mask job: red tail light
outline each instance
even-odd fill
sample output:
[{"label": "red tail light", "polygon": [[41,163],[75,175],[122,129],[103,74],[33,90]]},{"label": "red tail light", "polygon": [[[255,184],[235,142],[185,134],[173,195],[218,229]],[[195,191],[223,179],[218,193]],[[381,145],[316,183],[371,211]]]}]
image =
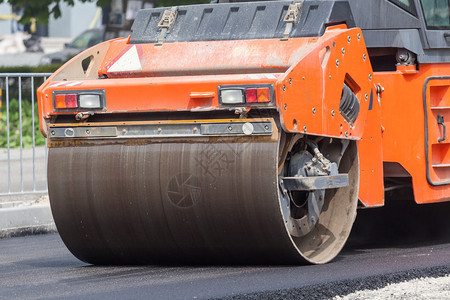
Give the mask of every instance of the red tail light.
[{"label": "red tail light", "polygon": [[54,107],[56,111],[67,112],[74,112],[82,110],[97,111],[106,109],[106,98],[104,90],[84,90],[78,91],[75,90],[71,91],[53,91],[53,101]]},{"label": "red tail light", "polygon": [[266,102],[270,102],[270,89],[268,88],[258,88],[257,91],[257,102],[262,103]]},{"label": "red tail light", "polygon": [[257,88],[255,89],[247,89],[245,90],[246,100],[247,103],[261,103],[270,102],[270,89],[268,88]]},{"label": "red tail light", "polygon": [[251,104],[255,105],[259,107],[260,105],[267,106],[271,104],[274,100],[273,85],[265,84],[262,86],[255,85],[251,85],[245,86],[246,85],[226,86],[219,86],[219,100],[221,104],[229,105],[242,104]]},{"label": "red tail light", "polygon": [[78,106],[78,99],[77,94],[58,94],[56,95],[55,96],[55,108],[60,109],[73,108],[77,108]]},{"label": "red tail light", "polygon": [[257,93],[257,89],[247,89],[246,91],[245,89],[246,102],[249,103],[257,103],[258,101]]}]

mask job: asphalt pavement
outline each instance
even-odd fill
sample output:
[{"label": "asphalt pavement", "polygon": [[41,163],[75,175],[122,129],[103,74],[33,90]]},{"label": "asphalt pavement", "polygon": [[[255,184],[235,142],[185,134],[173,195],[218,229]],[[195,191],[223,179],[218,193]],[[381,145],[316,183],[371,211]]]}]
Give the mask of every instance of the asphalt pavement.
[{"label": "asphalt pavement", "polygon": [[425,276],[442,276],[450,271],[450,243],[446,243],[423,247],[388,248],[348,248],[334,262],[325,265],[307,266],[114,266],[92,266],[75,259],[64,246],[58,235],[53,234],[0,240],[0,299],[54,299],[58,298],[97,299],[187,299],[222,298],[226,297],[258,299],[262,298],[323,299],[352,292],[358,289],[380,287],[393,280],[398,281]]},{"label": "asphalt pavement", "polygon": [[[424,277],[441,277],[450,273],[450,252],[449,217],[450,205],[444,204],[421,207],[397,203],[388,205],[386,209],[360,211],[352,236],[346,248],[334,261],[326,265],[286,266],[176,266],[159,265],[139,266],[93,266],[78,260],[70,254],[57,234],[38,235],[4,239],[0,239],[0,299],[58,299],[63,298],[94,299],[203,299],[210,298],[267,299],[281,298],[290,299],[329,299],[338,295],[345,295],[357,290],[383,287],[390,283]],[[420,213],[422,218],[416,220],[416,213]],[[399,217],[401,213],[409,218],[403,219]],[[389,230],[397,236],[387,234]]]}]

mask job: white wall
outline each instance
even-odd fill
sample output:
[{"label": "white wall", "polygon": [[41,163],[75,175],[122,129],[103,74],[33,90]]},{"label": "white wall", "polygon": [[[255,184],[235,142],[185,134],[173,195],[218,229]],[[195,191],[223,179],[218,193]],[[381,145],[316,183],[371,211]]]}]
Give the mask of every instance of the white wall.
[{"label": "white wall", "polygon": [[[61,16],[57,19],[51,18],[48,23],[49,27],[49,37],[68,37],[72,38],[78,35],[89,27],[95,16],[96,16],[97,8],[96,4],[88,2],[84,3],[78,0],[76,0],[73,7],[69,6],[64,2],[60,3],[61,12]],[[101,16],[97,22],[97,25],[99,25],[101,21]]]},{"label": "white wall", "polygon": [[[88,2],[84,3],[78,0],[75,0],[75,4],[73,7],[69,6],[64,2],[60,2],[61,13],[61,17],[57,19],[51,18],[48,24],[49,28],[48,29],[49,37],[58,37],[73,38],[88,28],[95,16],[96,16],[97,8],[96,4]],[[11,33],[11,20],[0,20],[0,36]],[[8,15],[12,13],[11,5],[3,2],[0,6],[0,15]],[[96,24],[97,27],[101,24],[101,15]]]},{"label": "white wall", "polygon": [[[11,33],[11,20],[0,20],[0,36]],[[12,13],[12,10],[10,5],[6,3],[2,3],[1,5],[0,3],[0,15],[8,15]]]}]

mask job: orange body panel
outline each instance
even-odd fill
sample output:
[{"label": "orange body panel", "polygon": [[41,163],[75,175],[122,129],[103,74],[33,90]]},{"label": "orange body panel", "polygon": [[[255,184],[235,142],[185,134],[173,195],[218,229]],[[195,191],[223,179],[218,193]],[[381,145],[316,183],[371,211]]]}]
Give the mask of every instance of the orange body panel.
[{"label": "orange body panel", "polygon": [[[122,77],[155,77],[177,75],[181,76],[213,74],[237,74],[257,72],[264,72],[269,73],[285,71],[312,47],[315,43],[309,39],[291,39],[287,41],[281,41],[277,39],[268,39],[266,40],[238,40],[205,42],[169,43],[158,46],[152,44],[124,45],[123,40],[118,40],[112,43],[99,70],[99,74],[107,74],[109,78]],[[134,70],[119,70],[112,68],[115,62],[129,50],[136,53],[140,57],[141,66]]]},{"label": "orange body panel", "polygon": [[[303,127],[308,126],[307,133],[353,139],[358,139],[362,136],[368,104],[364,96],[370,92],[371,86],[369,78],[371,71],[370,63],[362,58],[366,52],[360,29],[330,28],[321,38],[299,38],[282,41],[276,39],[186,43],[177,43],[160,46],[149,45],[136,45],[142,70],[108,71],[123,54],[131,49],[124,38],[112,42],[99,69],[99,75],[108,75],[108,80],[89,79],[72,74],[56,82],[57,72],[40,89],[47,99],[51,98],[53,91],[68,90],[105,89],[107,101],[107,109],[100,113],[168,111],[183,111],[195,109],[212,110],[219,109],[217,91],[217,85],[260,84],[275,84],[277,107],[290,107],[281,114],[284,128],[291,132],[304,132]],[[339,113],[339,101],[344,81],[353,88],[361,103],[360,115],[351,127]],[[56,114],[51,101],[43,101],[41,114],[46,117]],[[192,95],[200,94],[212,95],[197,107],[192,102]],[[293,119],[302,124],[294,128]],[[247,59],[243,59],[243,53],[247,53]],[[302,95],[302,101],[298,101],[298,95]],[[335,116],[331,116],[331,110],[335,110]],[[158,57],[159,64],[153,57]],[[362,61],[364,67],[358,65]],[[313,107],[317,113],[312,113]],[[348,42],[349,38],[354,42]],[[336,65],[338,58],[340,63]]]},{"label": "orange body panel", "polygon": [[[288,131],[353,139],[360,139],[364,130],[365,120],[369,105],[369,98],[364,95],[370,95],[372,86],[371,82],[372,70],[360,29],[334,29],[326,32],[323,37],[318,40],[318,45],[309,51],[285,73],[282,79],[282,85],[279,86],[281,113],[284,128]],[[344,81],[351,88],[358,98],[360,103],[360,112],[354,124],[349,124],[339,113],[339,106]]]},{"label": "orange body panel", "polygon": [[[119,39],[101,44],[86,51],[70,61],[53,75],[40,87],[39,92],[47,99],[51,99],[53,91],[67,90],[106,89],[107,109],[101,113],[171,111],[219,110],[217,90],[217,85],[259,84],[263,83],[277,85],[279,77],[309,49],[316,45],[317,39],[292,39],[288,41],[272,40],[250,40],[215,42],[178,43],[155,46],[153,44],[129,46],[126,39]],[[135,50],[139,58],[140,70],[125,70],[110,72],[111,67],[130,49]],[[105,47],[105,53],[100,62],[96,59],[99,75],[107,75],[109,80],[99,80],[94,68],[89,68],[85,75],[81,67],[70,72],[63,71],[85,58],[95,56],[97,52],[102,52]],[[39,114],[45,118],[60,114],[54,111],[52,101],[41,99]]]},{"label": "orange body panel", "polygon": [[[370,96],[374,87],[372,81],[372,70],[363,38],[360,29],[353,29],[349,30],[337,28],[329,31],[318,41],[318,46],[308,52],[281,77],[282,84],[278,87],[281,101],[279,105],[282,124],[287,131],[360,140],[358,144],[360,156],[360,186],[359,199],[367,207],[384,205],[383,167],[382,162],[380,113],[379,106],[371,106],[369,111]],[[342,90],[342,86],[344,82],[350,87],[359,99],[360,107],[359,115],[354,124],[350,124],[339,114],[339,107]]]},{"label": "orange body panel", "polygon": [[383,150],[382,127],[380,122],[381,118],[381,106],[377,101],[375,93],[368,99],[372,102],[367,113],[364,131],[363,135],[358,142],[358,149],[360,157],[360,181],[359,200],[367,207],[371,207],[382,206],[384,203],[384,191],[383,168]]},{"label": "orange body panel", "polygon": [[[65,86],[63,90],[71,90],[76,91],[102,88],[105,89],[107,102],[107,109],[100,113],[143,112],[166,111],[179,111],[214,110],[218,109],[217,85],[224,84],[230,85],[241,84],[275,83],[276,79],[280,74],[272,73],[260,77],[258,79],[250,74],[244,75],[224,75],[182,76],[156,77],[125,79],[110,79],[102,81],[96,80],[86,80],[75,86]],[[49,101],[43,104],[45,116],[50,116],[54,114],[61,114],[53,111],[52,103]],[[54,90],[61,90],[61,86],[54,86],[50,85],[46,91],[49,98],[51,94]],[[66,84],[70,85],[78,81],[67,81]]]},{"label": "orange body panel", "polygon": [[380,96],[382,115],[382,123],[384,130],[382,137],[383,141],[383,160],[387,162],[397,162],[406,169],[412,178],[415,199],[416,203],[426,203],[446,201],[450,198],[450,185],[432,186],[427,180],[426,173],[426,160],[425,149],[428,148],[429,154],[429,161],[438,167],[430,167],[430,179],[437,182],[444,181],[450,177],[449,168],[445,166],[450,163],[448,139],[440,143],[436,140],[443,135],[442,127],[437,125],[437,114],[443,114],[448,127],[450,115],[448,110],[450,98],[449,90],[450,79],[442,80],[431,80],[426,89],[426,104],[428,116],[428,122],[429,145],[425,146],[425,127],[423,89],[428,78],[450,74],[450,64],[441,64],[437,65],[419,65],[419,71],[413,72],[403,72],[399,70],[395,72],[383,72],[375,73],[374,80],[385,88]]}]

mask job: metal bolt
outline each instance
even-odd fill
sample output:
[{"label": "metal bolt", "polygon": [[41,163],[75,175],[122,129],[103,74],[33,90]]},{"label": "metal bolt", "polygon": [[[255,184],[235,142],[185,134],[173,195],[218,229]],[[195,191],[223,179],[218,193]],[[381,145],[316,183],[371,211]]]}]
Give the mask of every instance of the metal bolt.
[{"label": "metal bolt", "polygon": [[196,127],[194,127],[193,130],[194,133],[198,131],[198,128]]},{"label": "metal bolt", "polygon": [[366,92],[365,97],[366,102],[368,99],[368,94]]},{"label": "metal bolt", "polygon": [[289,78],[289,84],[292,84],[292,80],[293,79]]},{"label": "metal bolt", "polygon": [[337,58],[336,63],[337,68],[339,65],[339,60]]},{"label": "metal bolt", "polygon": [[329,75],[329,79],[333,78],[331,77],[333,76]]},{"label": "metal bolt", "polygon": [[284,104],[284,110],[287,110],[287,104]]},{"label": "metal bolt", "polygon": [[344,46],[341,50],[342,54],[345,54],[345,49]]},{"label": "metal bolt", "polygon": [[312,109],[312,113],[315,114],[316,110],[314,106]]},{"label": "metal bolt", "polygon": [[85,132],[87,132],[85,133],[89,135],[90,134],[90,130],[88,129],[87,128]]},{"label": "metal bolt", "polygon": [[305,80],[305,76],[303,76],[302,79]]},{"label": "metal bolt", "polygon": [[228,130],[231,131],[232,131],[232,126],[228,126]]},{"label": "metal bolt", "polygon": [[246,135],[251,135],[253,133],[254,129],[254,127],[252,123],[248,122],[247,122],[243,124],[242,129],[243,133]]},{"label": "metal bolt", "polygon": [[269,126],[267,125],[264,126],[265,130],[269,130]]},{"label": "metal bolt", "polygon": [[366,54],[364,52],[363,56],[363,60],[366,60]]},{"label": "metal bolt", "polygon": [[345,136],[348,137],[348,131],[345,131]]},{"label": "metal bolt", "polygon": [[350,35],[349,37],[348,35],[347,39],[350,44],[351,39]]},{"label": "metal bolt", "polygon": [[158,128],[158,133],[161,133],[162,131],[162,129],[160,128]]},{"label": "metal bolt", "polygon": [[283,91],[286,91],[286,87],[287,86],[283,85]]},{"label": "metal bolt", "polygon": [[333,116],[335,115],[335,111],[333,109],[331,112],[332,117]]},{"label": "metal bolt", "polygon": [[74,130],[71,128],[66,128],[64,132],[65,136],[71,137],[74,136]]},{"label": "metal bolt", "polygon": [[307,128],[306,124],[303,128],[304,132],[308,131],[307,130]]},{"label": "metal bolt", "polygon": [[336,45],[335,41],[334,43],[333,41],[333,47],[337,46]]},{"label": "metal bolt", "polygon": [[370,72],[369,77],[370,82],[372,79],[372,74]]},{"label": "metal bolt", "polygon": [[51,135],[55,135],[55,131],[53,129],[51,132]]},{"label": "metal bolt", "polygon": [[360,41],[361,35],[359,32],[357,35],[358,41],[359,39]]}]

